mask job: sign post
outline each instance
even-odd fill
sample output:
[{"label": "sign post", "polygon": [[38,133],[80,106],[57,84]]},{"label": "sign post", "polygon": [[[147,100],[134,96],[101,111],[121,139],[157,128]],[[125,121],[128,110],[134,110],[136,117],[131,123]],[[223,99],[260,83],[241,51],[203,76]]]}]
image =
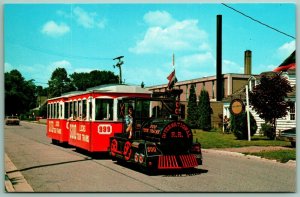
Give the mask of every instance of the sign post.
[{"label": "sign post", "polygon": [[248,141],[251,141],[250,124],[250,119],[249,104],[249,92],[248,85],[246,85],[246,106],[247,120],[248,136]]}]

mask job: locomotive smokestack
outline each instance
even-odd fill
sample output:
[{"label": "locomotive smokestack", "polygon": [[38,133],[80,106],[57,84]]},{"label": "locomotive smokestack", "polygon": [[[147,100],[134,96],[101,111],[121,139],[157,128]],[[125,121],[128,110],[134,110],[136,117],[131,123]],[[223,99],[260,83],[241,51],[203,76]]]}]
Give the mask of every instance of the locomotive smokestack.
[{"label": "locomotive smokestack", "polygon": [[251,50],[246,50],[244,54],[244,74],[251,75],[251,68],[252,70],[251,65],[252,59],[251,61],[252,55],[252,54]]},{"label": "locomotive smokestack", "polygon": [[216,42],[216,99],[217,101],[221,101],[223,97],[223,86],[222,67],[222,15],[217,15],[217,21],[216,28],[217,30],[216,35],[217,33]]}]

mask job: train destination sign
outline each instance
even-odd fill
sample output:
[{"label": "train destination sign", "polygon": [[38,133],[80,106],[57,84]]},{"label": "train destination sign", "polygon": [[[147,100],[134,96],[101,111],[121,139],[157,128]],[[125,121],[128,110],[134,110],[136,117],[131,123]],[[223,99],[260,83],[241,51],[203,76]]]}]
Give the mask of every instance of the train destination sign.
[{"label": "train destination sign", "polygon": [[240,99],[233,99],[230,104],[230,105],[229,109],[231,114],[236,115],[238,115],[242,113],[243,111],[244,113],[245,107],[245,106],[242,100]]}]

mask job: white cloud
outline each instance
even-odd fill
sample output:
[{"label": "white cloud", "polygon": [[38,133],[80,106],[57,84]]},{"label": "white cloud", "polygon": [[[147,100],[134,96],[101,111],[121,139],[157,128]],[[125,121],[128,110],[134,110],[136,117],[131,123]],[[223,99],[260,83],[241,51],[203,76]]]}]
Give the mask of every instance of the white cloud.
[{"label": "white cloud", "polygon": [[268,68],[266,69],[271,71],[274,70],[277,66],[278,68],[278,66],[271,64],[263,67],[265,67]]},{"label": "white cloud", "polygon": [[92,28],[96,27],[100,28],[104,28],[105,26],[106,21],[103,19],[98,19],[97,17],[97,13],[93,12],[87,12],[81,8],[79,7],[75,7],[77,8],[74,8],[73,12],[76,19],[77,23],[85,28]]},{"label": "white cloud", "polygon": [[58,24],[55,22],[51,20],[52,21],[49,21],[43,25],[41,32],[47,35],[52,37],[56,37],[61,36],[69,32],[70,30],[69,26],[63,23]]},{"label": "white cloud", "polygon": [[186,69],[197,67],[197,68],[201,67],[205,67],[203,68],[210,66],[214,64],[214,58],[211,52],[207,52],[205,53],[198,53],[190,55],[189,55],[179,58],[178,63],[180,68],[181,67],[182,67]]},{"label": "white cloud", "polygon": [[68,74],[72,68],[72,66],[70,62],[66,60],[60,60],[62,61],[58,61],[50,63],[48,67],[49,72],[51,73],[57,68],[65,68],[67,71]]},{"label": "white cloud", "polygon": [[285,43],[277,49],[277,55],[281,58],[279,59],[284,59],[286,58],[295,50],[296,46],[295,40],[293,40],[293,41]]},{"label": "white cloud", "polygon": [[63,10],[57,10],[56,13],[59,17],[60,16],[67,18],[71,18],[72,16],[72,14],[64,12]]},{"label": "white cloud", "polygon": [[208,36],[206,32],[198,27],[198,20],[190,20],[176,21],[168,12],[162,11],[157,11],[155,12],[148,12],[144,17],[145,22],[150,25],[149,26],[143,38],[137,42],[135,46],[128,50],[136,54],[151,53],[165,53],[165,51],[179,51],[188,50],[195,51],[206,50],[210,48],[207,42],[207,38]]},{"label": "white cloud", "polygon": [[204,53],[197,53],[190,55],[188,55],[178,58],[178,60],[175,64],[176,72],[177,77],[178,75],[178,80],[184,80],[202,77],[207,76],[214,75],[215,71],[215,61],[213,56],[211,52],[206,52]]},{"label": "white cloud", "polygon": [[10,63],[6,62],[4,64],[4,72],[9,72],[14,69],[12,65]]},{"label": "white cloud", "polygon": [[228,60],[224,59],[222,62],[222,73],[244,73],[244,68],[245,67],[241,66],[235,62]]},{"label": "white cloud", "polygon": [[174,19],[172,17],[168,12],[164,11],[150,11],[144,15],[144,21],[151,26],[166,26],[171,24],[174,23]]}]

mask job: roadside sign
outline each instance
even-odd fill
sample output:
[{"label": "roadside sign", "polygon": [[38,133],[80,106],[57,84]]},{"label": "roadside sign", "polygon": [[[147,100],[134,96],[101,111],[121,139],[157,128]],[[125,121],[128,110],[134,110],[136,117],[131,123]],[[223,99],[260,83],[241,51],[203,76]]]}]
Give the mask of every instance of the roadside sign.
[{"label": "roadside sign", "polygon": [[242,100],[240,99],[233,99],[230,104],[230,105],[229,109],[231,114],[236,115],[238,115],[242,113],[243,111],[244,113],[245,107],[245,106]]}]

